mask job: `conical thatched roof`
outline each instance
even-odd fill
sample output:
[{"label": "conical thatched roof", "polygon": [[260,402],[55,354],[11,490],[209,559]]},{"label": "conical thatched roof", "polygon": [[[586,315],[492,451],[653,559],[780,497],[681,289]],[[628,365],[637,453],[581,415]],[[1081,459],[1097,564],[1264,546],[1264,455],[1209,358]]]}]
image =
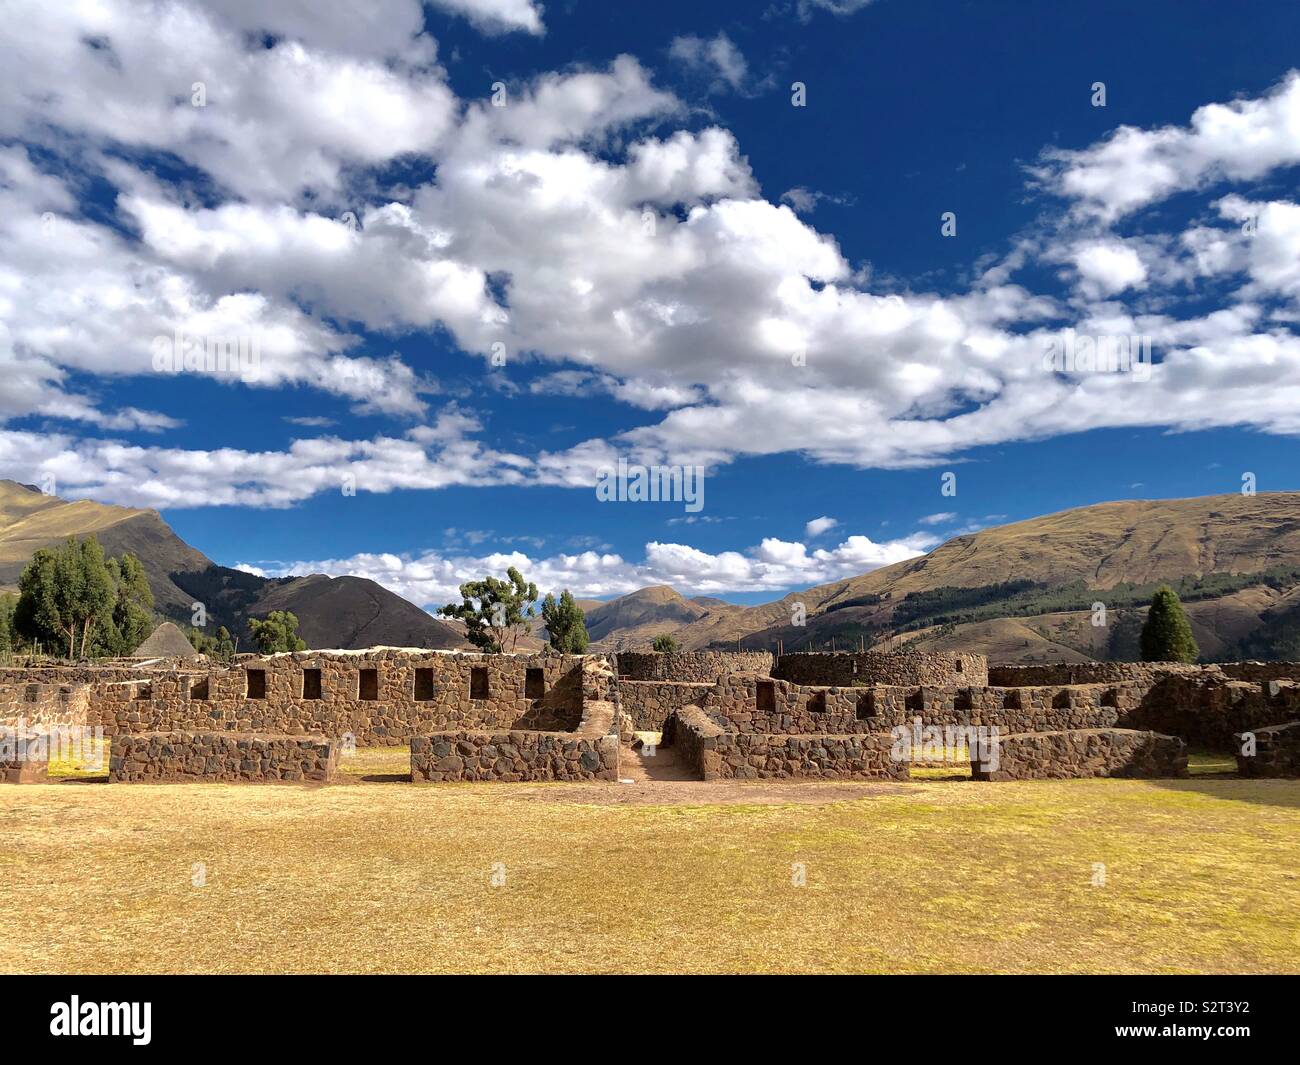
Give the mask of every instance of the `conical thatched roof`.
[{"label": "conical thatched roof", "polygon": [[192,658],[197,657],[198,653],[178,626],[170,622],[163,622],[135,650],[130,657],[143,658],[172,657]]}]

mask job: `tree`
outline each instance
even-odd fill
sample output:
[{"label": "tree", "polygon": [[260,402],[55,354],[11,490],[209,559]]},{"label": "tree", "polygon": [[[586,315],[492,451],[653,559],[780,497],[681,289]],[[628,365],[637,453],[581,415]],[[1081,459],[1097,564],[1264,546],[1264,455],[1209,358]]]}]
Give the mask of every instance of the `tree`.
[{"label": "tree", "polygon": [[11,592],[0,596],[0,652],[10,652],[18,649],[18,635],[14,628],[14,618],[18,597]]},{"label": "tree", "polygon": [[550,647],[562,653],[583,654],[587,650],[589,638],[585,625],[585,616],[570,591],[565,589],[557,602],[553,594],[548,594],[542,604],[542,614],[549,637]]},{"label": "tree", "polygon": [[186,631],[187,637],[196,651],[213,659],[228,662],[234,657],[235,649],[233,638],[225,626],[219,627],[215,635],[210,635],[198,628],[190,626]]},{"label": "tree", "polygon": [[520,634],[528,629],[527,619],[536,616],[534,605],[538,597],[537,585],[525,581],[516,567],[509,567],[506,580],[490,577],[461,584],[459,589],[462,599],[462,604],[449,603],[437,611],[438,615],[462,620],[466,627],[466,635],[471,643],[488,653],[502,653],[508,648],[513,652]]},{"label": "tree", "polygon": [[1176,592],[1168,586],[1161,586],[1154,594],[1140,638],[1142,661],[1181,662],[1195,662],[1199,655],[1199,650],[1193,636],[1191,628]]},{"label": "tree", "polygon": [[675,653],[678,649],[678,645],[675,639],[669,634],[662,634],[654,638],[652,647],[655,652],[662,653]]},{"label": "tree", "polygon": [[129,654],[151,633],[154,627],[153,611],[154,599],[142,564],[137,557],[128,553],[119,560],[110,559],[108,566],[115,588],[111,617],[112,641],[116,646],[109,653]]},{"label": "tree", "polygon": [[111,570],[96,536],[89,536],[76,543],[74,561],[80,584],[80,596],[77,607],[81,622],[80,656],[84,658],[91,646],[90,638],[98,626],[107,626],[111,621],[116,594],[113,571],[119,568],[115,562]]},{"label": "tree", "polygon": [[97,538],[92,535],[79,541],[71,537],[57,549],[38,549],[19,578],[19,595],[13,611],[13,631],[17,636],[54,647],[66,646],[68,658],[127,654],[154,628],[153,597],[139,559],[127,553],[120,559],[106,558]]},{"label": "tree", "polygon": [[307,649],[306,643],[296,633],[299,621],[294,613],[287,611],[271,611],[264,620],[250,618],[248,623],[254,642],[262,654],[271,654],[281,652],[301,651]]}]

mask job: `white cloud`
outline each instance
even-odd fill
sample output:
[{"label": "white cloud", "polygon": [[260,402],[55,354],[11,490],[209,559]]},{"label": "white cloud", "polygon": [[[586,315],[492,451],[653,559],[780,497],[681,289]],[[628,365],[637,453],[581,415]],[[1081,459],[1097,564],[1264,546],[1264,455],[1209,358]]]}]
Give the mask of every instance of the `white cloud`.
[{"label": "white cloud", "polygon": [[1115,239],[1083,241],[1072,249],[1072,257],[1084,290],[1091,298],[1100,298],[1112,295],[1133,287],[1142,287],[1147,279],[1147,272],[1137,251],[1122,241]]},{"label": "white cloud", "polygon": [[738,93],[745,88],[749,73],[747,63],[742,53],[724,32],[719,32],[714,38],[707,39],[694,35],[684,35],[674,38],[669,49],[670,56],[688,70],[704,74],[713,80],[714,91],[730,90]]},{"label": "white cloud", "polygon": [[928,526],[948,524],[956,520],[958,514],[954,512],[938,512],[918,519],[919,524]]},{"label": "white cloud", "polygon": [[490,33],[498,33],[517,30],[539,36],[545,31],[542,22],[543,7],[529,0],[431,0],[434,6],[468,17],[479,30]]},{"label": "white cloud", "polygon": [[[433,61],[436,51],[430,39],[384,32],[385,49],[400,49],[399,55],[350,54],[288,37],[269,49],[248,43],[244,31],[265,21],[243,3],[212,11],[187,3],[156,4],[119,0],[80,5],[47,4],[38,0],[16,0],[5,13],[10,25],[22,25],[22,33],[9,33],[1,47],[7,76],[0,83],[0,135],[57,143],[48,133],[50,125],[109,144],[168,151],[206,172],[217,185],[247,198],[291,200],[307,189],[331,199],[342,191],[342,172],[348,165],[375,165],[407,153],[433,150],[454,120],[455,99]],[[300,30],[308,23],[300,8],[296,17],[273,17],[277,26]],[[312,42],[339,37],[338,20],[329,19],[330,31],[309,33]],[[203,107],[193,104],[199,84],[206,95]],[[409,35],[417,24],[401,21]]]},{"label": "white cloud", "polygon": [[796,0],[795,9],[799,18],[804,21],[809,20],[816,11],[824,11],[836,16],[844,17],[855,13],[872,4],[875,0]]},{"label": "white cloud", "polygon": [[838,519],[826,516],[822,516],[808,521],[805,526],[805,535],[810,539],[815,538],[832,529],[839,525]]},{"label": "white cloud", "polygon": [[282,508],[324,492],[342,492],[345,486],[359,492],[385,493],[397,489],[435,490],[453,485],[524,484],[539,477],[527,458],[487,447],[470,435],[482,429],[475,419],[454,407],[447,407],[431,424],[415,428],[402,437],[378,436],[368,440],[347,440],[329,435],[294,441],[285,451],[251,451],[230,446],[208,450],[134,446],[109,439],[84,439],[65,434],[0,430],[0,475],[31,484],[52,476],[59,495],[139,507],[176,508],[233,505]]},{"label": "white cloud", "polygon": [[[1104,224],[1178,189],[1257,176],[1295,159],[1300,73],[1260,99],[1200,109],[1188,127],[1120,131],[1101,144],[1047,156],[1039,178],[1077,201],[1081,217],[1036,243],[1025,240],[963,292],[876,292],[827,234],[765,198],[734,135],[720,128],[664,132],[686,109],[632,57],[510,85],[507,107],[455,99],[414,7],[391,0],[355,25],[329,13],[316,23],[303,5],[104,3],[84,7],[21,4],[22,33],[1,41],[0,133],[36,139],[66,166],[94,170],[118,189],[116,228],[79,215],[75,182],[39,171],[23,148],[0,148],[0,318],[8,327],[0,418],[39,413],[112,431],[173,426],[189,397],[178,376],[176,411],[100,411],[93,395],[73,392],[71,378],[151,374],[150,341],[175,331],[260,338],[263,387],[315,386],[385,416],[418,417],[435,385],[398,359],[360,350],[355,328],[394,333],[446,331],[461,349],[486,357],[504,344],[501,386],[521,388],[512,367],[537,359],[550,364],[535,389],[616,399],[663,415],[631,431],[522,457],[462,439],[433,459],[410,450],[442,442],[402,433],[334,443],[333,464],[296,481],[288,474],[303,440],[284,452],[128,448],[108,439],[53,438],[111,498],[202,499],[188,468],[213,467],[212,499],[282,503],[332,488],[339,466],[379,469],[374,485],[466,483],[462,461],[486,482],[590,485],[596,469],[618,458],[718,465],[742,456],[797,452],[813,461],[899,467],[943,461],[969,448],[1102,427],[1245,425],[1295,433],[1300,402],[1295,314],[1274,304],[1297,296],[1296,205],[1242,193],[1219,201],[1221,224],[1120,240]],[[1060,329],[1150,335],[1162,354],[1149,379],[1045,373],[1042,354]],[[158,184],[121,147],[171,152],[216,184],[216,197]],[[1180,320],[1170,290],[1208,276],[1242,283],[1229,302]],[[1017,269],[1048,263],[1073,269],[1079,284],[1065,300],[1044,297],[1012,282]],[[408,153],[433,175],[385,197],[357,175]],[[531,3],[457,4],[531,34]],[[208,107],[191,108],[185,87],[208,80]],[[1234,221],[1257,210],[1260,230],[1248,239]],[[245,37],[259,28],[282,37],[269,49]],[[812,193],[792,188],[785,199],[804,210]],[[22,439],[4,441],[27,461]]]},{"label": "white cloud", "polygon": [[239,568],[272,576],[316,574],[367,576],[419,605],[432,609],[456,598],[459,583],[516,566],[544,592],[571,589],[578,597],[599,597],[624,594],[649,585],[670,584],[685,595],[713,595],[742,591],[774,591],[805,587],[851,576],[916,556],[935,544],[933,538],[921,534],[880,544],[862,536],[851,536],[833,549],[808,551],[805,545],[768,538],[747,551],[705,552],[685,544],[647,543],[642,562],[627,561],[618,554],[592,551],[536,558],[517,551],[491,553],[482,556],[450,555],[430,551],[414,557],[391,554],[361,554],[348,558],[297,562],[258,570],[242,563]]},{"label": "white cloud", "polygon": [[1082,150],[1046,150],[1037,176],[1047,187],[1076,202],[1081,212],[1109,223],[1177,192],[1197,189],[1217,180],[1239,181],[1257,178],[1275,168],[1300,163],[1300,71],[1292,71],[1276,88],[1262,97],[1205,105],[1194,112],[1188,126],[1167,126],[1147,131],[1123,125],[1104,141]]}]

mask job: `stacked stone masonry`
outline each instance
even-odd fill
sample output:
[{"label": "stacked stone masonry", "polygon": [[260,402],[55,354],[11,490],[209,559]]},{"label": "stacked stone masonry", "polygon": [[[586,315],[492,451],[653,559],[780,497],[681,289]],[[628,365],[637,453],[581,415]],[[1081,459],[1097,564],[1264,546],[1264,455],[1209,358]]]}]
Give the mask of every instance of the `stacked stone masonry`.
[{"label": "stacked stone masonry", "polygon": [[415,782],[488,781],[612,781],[618,778],[618,737],[586,737],[560,733],[512,730],[503,732],[458,732],[411,738],[411,780]]},{"label": "stacked stone masonry", "polygon": [[725,652],[701,651],[662,653],[620,652],[617,656],[618,674],[621,679],[640,681],[661,680],[700,683],[713,683],[722,677],[735,672],[753,672],[770,673],[775,665],[771,652]]},{"label": "stacked stone masonry", "polygon": [[192,781],[269,783],[273,782],[326,783],[334,778],[338,759],[338,742],[330,738],[208,732],[173,732],[125,734],[114,739],[109,764],[109,782],[145,782],[168,783]]},{"label": "stacked stone masonry", "polygon": [[44,783],[48,777],[49,745],[39,736],[20,735],[6,728],[0,728],[0,783],[24,784],[29,783]]},{"label": "stacked stone masonry", "polygon": [[17,726],[21,723],[29,727],[50,726],[81,727],[87,724],[92,692],[90,684],[75,682],[69,683],[38,682],[0,685],[0,726]]},{"label": "stacked stone masonry", "polygon": [[[614,779],[619,741],[630,742],[632,730],[664,730],[666,743],[710,753],[708,772],[721,776],[898,778],[899,768],[879,761],[893,729],[918,725],[996,728],[1001,736],[1123,730],[1166,734],[1218,750],[1236,750],[1234,736],[1300,720],[1300,665],[1281,663],[1233,663],[1219,666],[1113,663],[989,667],[982,656],[909,652],[771,655],[767,652],[622,653],[614,655],[495,655],[376,647],[362,652],[318,651],[238,658],[231,666],[170,660],[90,666],[0,669],[0,723],[101,727],[118,752],[131,736],[165,733],[339,738],[363,746],[412,744],[412,775],[418,779]],[[1257,774],[1288,764],[1284,755],[1254,762]],[[1050,741],[1045,755],[1072,750]],[[1292,732],[1270,740],[1286,748]],[[704,774],[702,755],[688,760]],[[1062,767],[1080,765],[1062,753]]]},{"label": "stacked stone masonry", "polygon": [[668,717],[673,711],[681,707],[699,703],[713,690],[715,684],[677,681],[634,681],[621,679],[618,686],[624,711],[631,717],[637,731],[660,731]]},{"label": "stacked stone masonry", "polygon": [[794,653],[782,656],[771,673],[775,677],[801,685],[842,686],[861,685],[928,686],[986,686],[989,682],[989,671],[986,658],[979,654],[865,651],[840,653],[832,652]]},{"label": "stacked stone masonry", "polygon": [[[1237,763],[1241,776],[1254,778],[1267,777],[1300,778],[1300,720],[1274,726],[1257,729],[1248,735],[1242,734],[1235,737],[1238,746]],[[1250,752],[1249,739],[1253,739],[1253,753]]]},{"label": "stacked stone masonry", "polygon": [[985,762],[972,760],[972,777],[977,780],[1000,781],[1108,777],[1186,777],[1188,762],[1186,744],[1180,738],[1147,731],[1120,729],[1075,729],[999,736],[995,757]]},{"label": "stacked stone masonry", "polygon": [[[402,745],[415,735],[450,729],[573,729],[580,718],[584,693],[576,657],[556,655],[488,655],[383,648],[362,652],[300,652],[261,657],[245,655],[229,668],[186,668],[139,672],[129,681],[114,677],[94,683],[88,724],[102,726],[107,736],[138,732],[201,730],[352,736],[360,746]],[[611,669],[604,687],[613,685]]]},{"label": "stacked stone masonry", "polygon": [[727,732],[697,707],[685,707],[671,715],[663,739],[664,745],[677,747],[684,762],[703,779],[804,779],[907,780],[909,773],[908,763],[892,757],[892,737],[887,734],[829,735],[766,735]]}]

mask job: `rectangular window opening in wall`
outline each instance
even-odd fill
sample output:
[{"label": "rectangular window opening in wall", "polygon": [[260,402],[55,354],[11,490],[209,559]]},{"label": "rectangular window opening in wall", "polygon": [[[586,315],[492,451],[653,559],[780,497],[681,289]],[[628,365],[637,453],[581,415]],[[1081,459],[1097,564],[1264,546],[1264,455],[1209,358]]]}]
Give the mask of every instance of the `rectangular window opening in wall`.
[{"label": "rectangular window opening in wall", "polygon": [[190,690],[190,697],[195,700],[205,701],[209,699],[209,680],[206,676],[193,681]]},{"label": "rectangular window opening in wall", "polygon": [[826,691],[818,691],[811,694],[808,701],[807,708],[810,713],[824,713],[826,710]]},{"label": "rectangular window opening in wall", "polygon": [[432,668],[419,667],[415,669],[414,688],[414,700],[419,701],[431,701],[434,697],[434,672]]},{"label": "rectangular window opening in wall", "polygon": [[963,673],[963,661],[958,657],[955,661],[954,672],[959,673]]},{"label": "rectangular window opening in wall", "polygon": [[485,700],[489,698],[489,691],[488,672],[486,667],[471,667],[470,684],[470,699]]},{"label": "rectangular window opening in wall", "polygon": [[320,668],[308,668],[303,671],[302,696],[303,700],[317,700],[322,698],[322,677]]},{"label": "rectangular window opening in wall", "polygon": [[358,694],[360,699],[371,701],[378,699],[378,669],[360,669],[359,674],[359,683]]},{"label": "rectangular window opening in wall", "polygon": [[873,718],[877,716],[875,693],[871,691],[860,693],[857,700],[856,717],[859,720]]},{"label": "rectangular window opening in wall", "polygon": [[773,681],[759,681],[757,684],[756,703],[757,712],[766,714],[775,713],[775,686]]},{"label": "rectangular window opening in wall", "polygon": [[138,700],[148,700],[152,698],[151,684],[137,684],[136,689],[135,698]]},{"label": "rectangular window opening in wall", "polygon": [[246,697],[250,699],[266,699],[266,671],[259,669],[248,669],[246,673]]},{"label": "rectangular window opening in wall", "polygon": [[527,668],[525,678],[525,697],[530,700],[541,699],[545,694],[545,677],[543,668]]}]

